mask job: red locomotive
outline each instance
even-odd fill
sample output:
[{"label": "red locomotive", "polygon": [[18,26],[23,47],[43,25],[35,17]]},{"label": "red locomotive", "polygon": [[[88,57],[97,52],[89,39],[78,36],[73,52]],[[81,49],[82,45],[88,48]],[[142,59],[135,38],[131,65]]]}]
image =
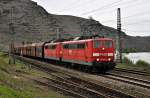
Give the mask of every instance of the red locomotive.
[{"label": "red locomotive", "polygon": [[16,47],[15,50],[16,50],[15,52],[16,54],[34,58],[42,59],[47,60],[51,60],[56,62],[65,63],[70,63],[69,66],[73,66],[83,68],[91,71],[93,70],[97,70],[100,72],[105,72],[109,70],[112,70],[115,66],[115,61],[114,59],[115,55],[114,51],[115,52],[114,42],[112,39],[108,38],[91,38],[89,39],[75,40],[69,41],[65,41],[47,42],[30,44],[21,46],[22,47]]}]

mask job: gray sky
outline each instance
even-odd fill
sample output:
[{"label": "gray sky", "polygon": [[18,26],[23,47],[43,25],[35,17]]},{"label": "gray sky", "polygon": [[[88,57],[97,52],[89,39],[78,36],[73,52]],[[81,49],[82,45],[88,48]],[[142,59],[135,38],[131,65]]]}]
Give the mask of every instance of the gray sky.
[{"label": "gray sky", "polygon": [[40,5],[46,9],[49,13],[61,15],[72,15],[86,18],[90,18],[88,17],[91,16],[95,19],[99,21],[101,23],[108,26],[116,28],[116,20],[117,8],[121,7],[122,26],[122,31],[125,31],[128,35],[137,36],[150,36],[150,0],[32,0],[35,1]]}]

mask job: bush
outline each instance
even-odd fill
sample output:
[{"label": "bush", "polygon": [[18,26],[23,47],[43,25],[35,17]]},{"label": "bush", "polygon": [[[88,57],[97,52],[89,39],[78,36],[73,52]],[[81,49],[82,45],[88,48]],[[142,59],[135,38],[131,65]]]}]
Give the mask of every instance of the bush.
[{"label": "bush", "polygon": [[150,66],[150,64],[149,63],[142,60],[140,60],[136,62],[136,65],[141,66]]},{"label": "bush", "polygon": [[137,49],[135,48],[127,48],[122,50],[124,51],[122,52],[126,53],[137,52]]},{"label": "bush", "polygon": [[122,61],[123,61],[123,63],[127,64],[134,65],[133,61],[126,57],[124,57]]}]

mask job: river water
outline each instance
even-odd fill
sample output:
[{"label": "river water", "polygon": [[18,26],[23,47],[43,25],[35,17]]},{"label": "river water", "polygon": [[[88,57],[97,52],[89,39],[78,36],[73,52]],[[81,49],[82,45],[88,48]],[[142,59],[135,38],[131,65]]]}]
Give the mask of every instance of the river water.
[{"label": "river water", "polygon": [[139,53],[134,53],[122,54],[131,60],[132,61],[134,62],[132,63],[136,63],[138,60],[142,60],[147,62],[150,63],[150,52],[137,52]]}]

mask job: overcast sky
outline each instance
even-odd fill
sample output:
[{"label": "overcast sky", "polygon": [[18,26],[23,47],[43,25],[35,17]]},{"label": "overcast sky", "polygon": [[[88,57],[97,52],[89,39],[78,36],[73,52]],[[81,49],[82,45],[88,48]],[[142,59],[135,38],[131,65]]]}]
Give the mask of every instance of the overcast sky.
[{"label": "overcast sky", "polygon": [[49,13],[61,15],[72,15],[87,18],[91,16],[95,19],[99,21],[101,23],[108,26],[116,28],[117,26],[116,27],[117,8],[121,8],[122,26],[122,30],[126,32],[128,35],[137,36],[150,36],[150,0],[32,0],[35,1],[40,5],[46,9]]}]

